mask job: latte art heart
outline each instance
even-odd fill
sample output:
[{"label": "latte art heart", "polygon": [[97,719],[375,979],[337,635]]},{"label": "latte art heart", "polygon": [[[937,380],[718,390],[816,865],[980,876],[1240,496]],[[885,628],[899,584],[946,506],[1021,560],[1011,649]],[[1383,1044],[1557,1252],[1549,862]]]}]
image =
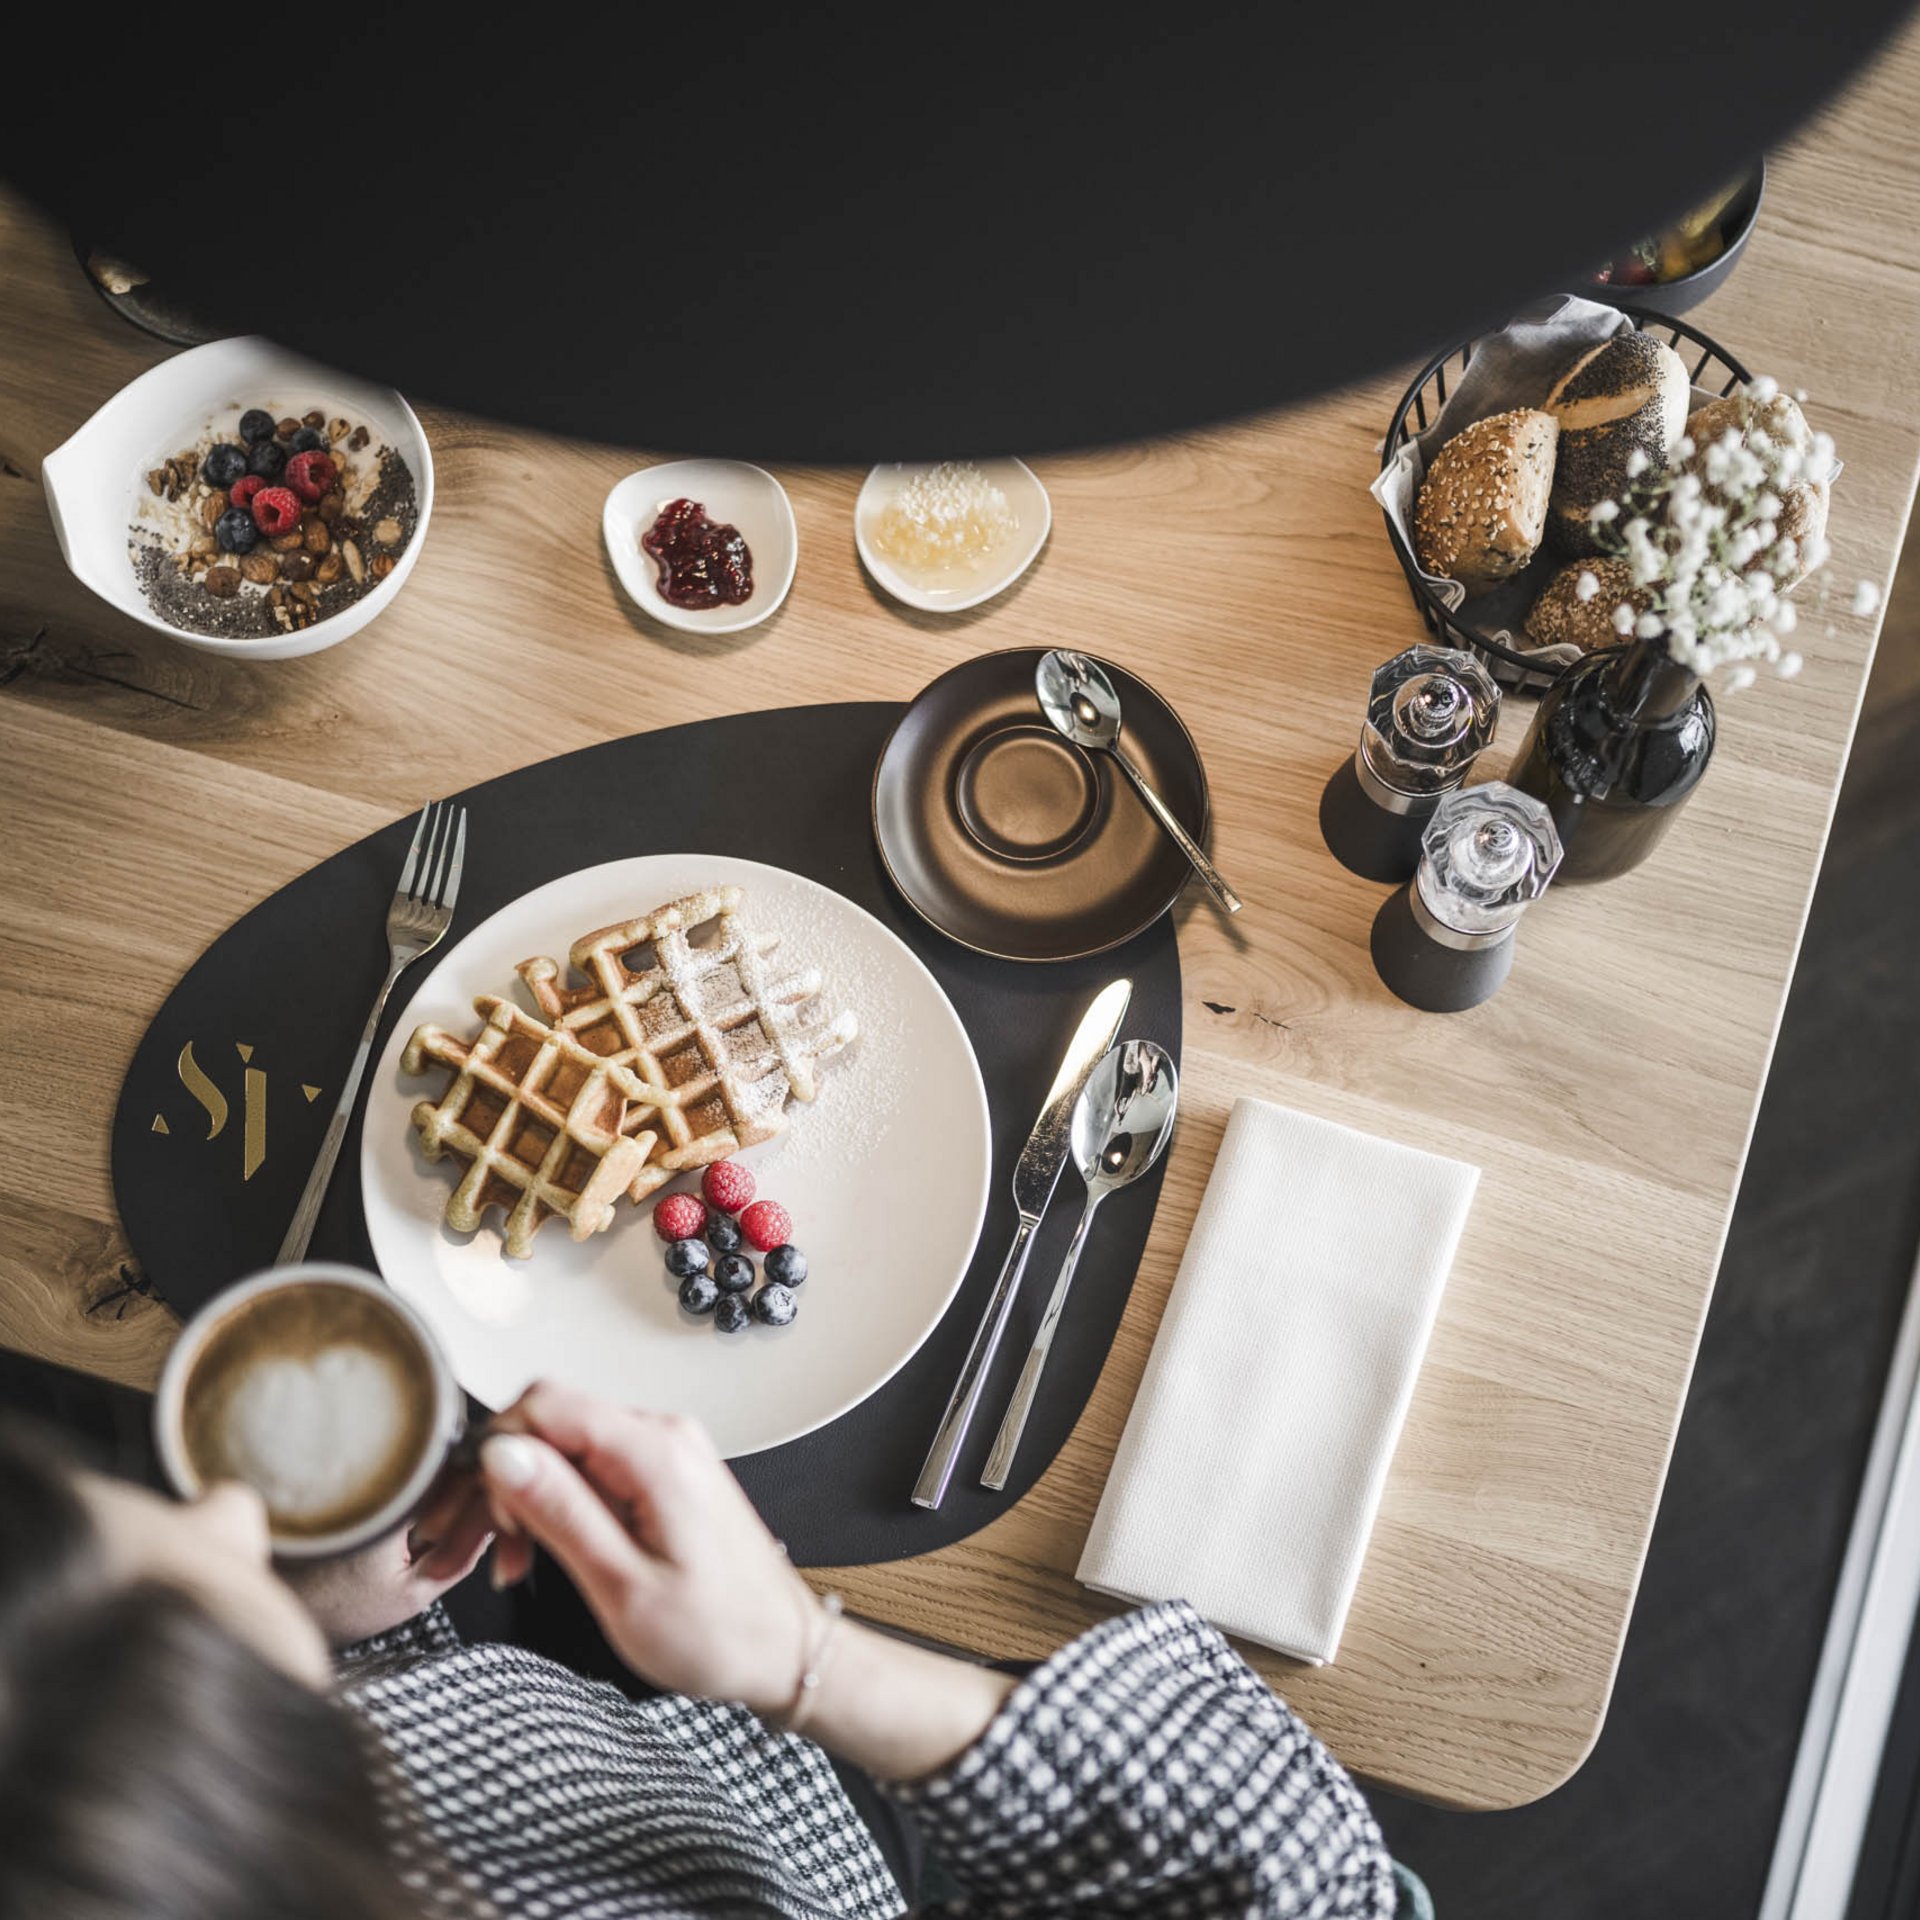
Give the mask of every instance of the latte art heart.
[{"label": "latte art heart", "polygon": [[273,1514],[294,1522],[314,1520],[343,1508],[369,1504],[388,1487],[412,1431],[407,1382],[390,1357],[358,1345],[339,1344],[307,1356],[262,1356],[235,1382],[226,1409],[222,1449],[233,1473],[258,1488]]}]

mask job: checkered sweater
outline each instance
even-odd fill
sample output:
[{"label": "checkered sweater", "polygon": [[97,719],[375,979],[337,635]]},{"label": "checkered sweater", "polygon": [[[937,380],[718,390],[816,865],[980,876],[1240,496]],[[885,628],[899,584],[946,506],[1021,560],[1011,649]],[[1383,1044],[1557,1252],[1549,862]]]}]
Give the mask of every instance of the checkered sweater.
[{"label": "checkered sweater", "polygon": [[[805,1739],[774,1733],[743,1708],[665,1695],[640,1702],[512,1646],[462,1644],[438,1609],[345,1658],[342,1695],[373,1729],[402,1788],[391,1797],[388,1828],[402,1870],[433,1912],[565,1920],[724,1915],[877,1920],[903,1911],[902,1895],[820,1750]],[[1322,1744],[1188,1607],[1171,1603],[1117,1618],[1078,1639],[1023,1681],[976,1744],[940,1773],[896,1791],[967,1898],[933,1911],[968,1916],[1342,1916],[1386,1920],[1396,1905],[1390,1863],[1364,1798]]]}]

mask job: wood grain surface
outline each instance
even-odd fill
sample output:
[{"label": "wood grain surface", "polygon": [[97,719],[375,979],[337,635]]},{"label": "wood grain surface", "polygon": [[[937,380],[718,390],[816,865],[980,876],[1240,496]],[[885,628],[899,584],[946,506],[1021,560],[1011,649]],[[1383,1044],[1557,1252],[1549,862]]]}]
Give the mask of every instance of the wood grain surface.
[{"label": "wood grain surface", "polygon": [[1776,162],[1760,227],[1733,279],[1697,316],[1751,366],[1801,388],[1848,463],[1835,499],[1832,615],[1804,621],[1804,676],[1725,699],[1717,766],[1653,862],[1610,886],[1551,896],[1523,924],[1516,973],[1496,1001],[1460,1017],[1417,1015],[1377,984],[1366,941],[1381,894],[1326,855],[1315,824],[1320,786],[1354,741],[1371,667],[1422,632],[1366,488],[1403,374],[1386,376],[1309,406],[1165,442],[1036,463],[1055,505],[1050,545],[1016,589],[968,615],[912,615],[869,586],[852,551],[855,471],[782,470],[799,521],[800,571],[787,605],[758,629],[710,641],[655,626],[622,599],[598,538],[601,498],[642,456],[493,427],[415,396],[435,447],[439,496],[416,572],[390,613],[333,651],[276,665],[213,658],[144,631],[95,600],[65,573],[35,478],[40,459],[119,386],[169,351],[124,326],[81,281],[60,234],[0,195],[0,796],[6,828],[0,875],[0,1342],[139,1384],[153,1380],[175,1326],[138,1288],[108,1187],[107,1123],[133,1045],[174,979],[235,916],[316,861],[432,795],[612,736],[730,711],[831,698],[902,698],[973,652],[1074,639],[1128,663],[1175,702],[1204,750],[1215,797],[1214,853],[1248,907],[1230,928],[1190,889],[1177,912],[1186,982],[1186,1110],[1132,1307],[1075,1437],[1030,1497],[989,1529],[937,1555],[833,1576],[855,1607],[909,1630],[996,1655],[1035,1657],[1107,1611],[1071,1575],[1233,1098],[1251,1093],[1477,1162],[1485,1172],[1395,1462],[1338,1662],[1318,1671],[1253,1656],[1352,1767],[1408,1791],[1460,1806],[1512,1806],[1549,1790],[1578,1766],[1600,1726],[1878,624],[1845,611],[1853,580],[1888,581],[1902,545],[1920,447],[1920,29]]}]

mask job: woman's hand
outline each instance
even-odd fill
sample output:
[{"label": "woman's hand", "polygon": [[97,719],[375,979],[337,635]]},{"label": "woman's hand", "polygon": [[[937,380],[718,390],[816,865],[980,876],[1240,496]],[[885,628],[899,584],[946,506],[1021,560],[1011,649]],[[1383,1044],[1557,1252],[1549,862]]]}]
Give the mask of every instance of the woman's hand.
[{"label": "woman's hand", "polygon": [[824,1620],[819,1603],[761,1522],[702,1429],[685,1419],[626,1410],[571,1390],[541,1382],[496,1420],[479,1456],[502,1539],[496,1551],[495,1581],[515,1580],[527,1570],[530,1536],[563,1565],[620,1657],[651,1684],[676,1691],[739,1701],[764,1714],[791,1707],[801,1673]]},{"label": "woman's hand", "polygon": [[495,1548],[495,1581],[521,1578],[536,1540],[564,1566],[616,1651],[641,1677],[662,1688],[743,1703],[762,1714],[783,1715],[796,1706],[803,1671],[826,1648],[804,1731],[883,1779],[917,1778],[948,1762],[978,1738],[1014,1684],[1006,1676],[894,1641],[848,1621],[835,1628],[829,1645],[827,1613],[768,1532],[701,1428],[685,1419],[626,1410],[543,1382],[499,1418],[480,1452],[482,1470],[501,1538]]},{"label": "woman's hand", "polygon": [[472,1473],[451,1476],[436,1490],[411,1528],[399,1529],[360,1552],[337,1559],[284,1565],[279,1570],[334,1645],[348,1645],[411,1620],[472,1572],[493,1534],[484,1490]]}]

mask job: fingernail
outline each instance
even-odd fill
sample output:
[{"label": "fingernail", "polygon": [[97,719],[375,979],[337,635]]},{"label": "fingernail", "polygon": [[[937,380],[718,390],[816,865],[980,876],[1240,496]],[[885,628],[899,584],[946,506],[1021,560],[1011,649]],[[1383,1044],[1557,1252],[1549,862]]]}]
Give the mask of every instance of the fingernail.
[{"label": "fingernail", "polygon": [[488,1477],[502,1487],[512,1490],[528,1486],[538,1470],[538,1454],[533,1444],[522,1436],[511,1434],[494,1434],[487,1438],[480,1451],[481,1464]]}]

